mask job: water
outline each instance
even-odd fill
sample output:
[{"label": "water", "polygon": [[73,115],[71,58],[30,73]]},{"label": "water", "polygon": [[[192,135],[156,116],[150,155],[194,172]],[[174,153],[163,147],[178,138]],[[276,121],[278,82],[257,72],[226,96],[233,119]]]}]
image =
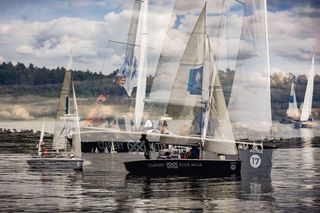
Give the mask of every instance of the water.
[{"label": "water", "polygon": [[31,156],[24,154],[0,154],[0,210],[6,212],[13,211],[50,212],[55,211],[72,212],[76,211],[123,212],[236,212],[248,211],[255,212],[261,211],[268,212],[279,211],[318,212],[320,205],[320,148],[312,146],[311,141],[305,140],[303,148],[279,149],[274,152],[273,166],[271,175],[262,179],[255,179],[236,181],[227,181],[219,179],[200,179],[172,177],[168,178],[140,178],[128,176],[122,162],[134,156],[125,154],[96,154],[92,153],[84,154],[85,164],[83,172],[65,171],[29,170],[26,160]]},{"label": "water", "polygon": [[[84,153],[85,164],[83,172],[66,171],[30,170],[26,162],[30,155],[24,154],[0,154],[0,212],[16,212],[20,211],[33,212],[55,212],[59,211],[68,212],[82,211],[117,212],[245,212],[272,212],[276,211],[285,212],[289,211],[302,212],[317,212],[320,208],[320,141],[314,141],[313,137],[319,135],[319,128],[295,130],[290,127],[277,124],[275,132],[279,138],[300,137],[305,139],[295,148],[276,149],[274,155],[271,175],[260,179],[243,179],[239,181],[229,181],[218,179],[201,179],[172,177],[168,178],[140,178],[128,176],[123,164],[124,161],[137,156],[125,154]],[[13,124],[0,122],[0,128]],[[30,123],[26,122],[27,126],[20,129],[31,129]],[[34,128],[37,123],[33,123]]]}]

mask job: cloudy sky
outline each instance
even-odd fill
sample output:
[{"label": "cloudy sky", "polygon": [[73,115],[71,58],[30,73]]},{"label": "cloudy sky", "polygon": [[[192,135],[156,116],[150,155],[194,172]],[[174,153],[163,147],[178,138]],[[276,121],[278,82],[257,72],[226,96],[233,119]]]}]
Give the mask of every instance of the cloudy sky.
[{"label": "cloudy sky", "polygon": [[[30,62],[39,67],[45,66],[51,68],[66,66],[70,49],[73,48],[74,56],[74,69],[88,70],[107,74],[121,66],[124,57],[125,45],[109,42],[109,40],[126,42],[134,0],[24,0],[0,0],[0,62],[23,62],[28,66]],[[271,72],[306,74],[310,66],[312,50],[320,51],[320,0],[268,0],[268,18]],[[200,12],[204,1],[186,0],[176,2],[175,12],[178,16],[172,17],[173,8],[175,3],[173,0],[149,0],[149,51],[148,55],[149,65],[148,73],[154,73],[165,35],[170,25],[175,29],[171,31],[174,35],[172,42],[173,49],[179,56],[184,48],[196,19]],[[228,0],[228,13],[227,17],[228,33],[224,30],[220,48],[222,62],[218,65],[220,69],[225,69],[228,63],[233,70],[238,47],[243,9],[240,4],[233,0]],[[210,13],[215,14],[215,7],[220,0],[210,0],[207,5]],[[209,32],[213,33],[218,22],[212,19],[208,22]],[[316,73],[319,74],[320,52],[316,57]]]}]

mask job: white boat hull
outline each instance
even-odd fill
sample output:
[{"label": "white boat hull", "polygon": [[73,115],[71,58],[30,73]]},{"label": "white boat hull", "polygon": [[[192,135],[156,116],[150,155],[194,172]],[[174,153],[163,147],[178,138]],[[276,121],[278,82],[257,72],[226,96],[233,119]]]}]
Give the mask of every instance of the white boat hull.
[{"label": "white boat hull", "polygon": [[70,170],[70,169],[82,171],[83,165],[83,159],[77,158],[64,158],[66,157],[59,158],[55,157],[51,158],[35,157],[34,158],[28,159],[27,162],[29,165],[31,169],[49,169],[66,170]]}]

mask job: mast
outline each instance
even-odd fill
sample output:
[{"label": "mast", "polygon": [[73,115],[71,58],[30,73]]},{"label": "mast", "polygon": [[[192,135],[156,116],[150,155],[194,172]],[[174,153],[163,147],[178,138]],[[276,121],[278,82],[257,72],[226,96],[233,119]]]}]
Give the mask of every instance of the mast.
[{"label": "mast", "polygon": [[[211,90],[209,90],[209,97],[203,97],[204,104],[204,108],[201,110],[205,112],[204,121],[204,125],[202,129],[201,130],[201,152],[200,154],[201,158],[204,158],[204,154],[203,150],[206,136],[209,116],[210,111],[209,110],[209,104],[210,100],[209,98],[211,94]],[[204,17],[204,28],[203,41],[204,39],[203,46],[203,62],[202,67],[203,65],[203,70],[208,72],[209,70],[211,71],[210,67],[211,63],[210,62],[209,69],[207,68],[209,67],[205,67],[206,57],[206,42],[207,40],[209,46],[209,37],[208,40],[206,39],[207,33],[207,24],[206,22],[207,18],[207,14],[206,10],[207,2],[205,2],[204,9],[203,8],[205,16]],[[212,82],[209,83],[209,88],[211,88],[211,86]],[[202,97],[203,96],[206,94],[202,93]],[[210,76],[211,72],[209,75]],[[202,118],[203,120],[203,115]]]},{"label": "mast", "polygon": [[[267,76],[269,76],[268,87],[269,88],[268,91],[269,103],[270,107],[269,122],[272,123],[271,103],[271,86],[270,75],[271,77],[270,68],[269,50],[268,33],[268,26],[267,9],[267,0],[264,0],[264,11],[265,29],[266,51],[267,69]],[[270,127],[270,134],[272,138],[273,138],[272,124]]]},{"label": "mast", "polygon": [[140,58],[139,56],[140,61],[138,70],[137,87],[135,106],[135,129],[139,129],[140,127],[144,109],[144,102],[146,90],[146,80],[147,64],[147,60],[148,38],[148,27],[147,23],[148,17],[148,0],[144,0],[143,3],[141,13],[141,23],[140,21],[141,27],[141,35],[140,54]]}]

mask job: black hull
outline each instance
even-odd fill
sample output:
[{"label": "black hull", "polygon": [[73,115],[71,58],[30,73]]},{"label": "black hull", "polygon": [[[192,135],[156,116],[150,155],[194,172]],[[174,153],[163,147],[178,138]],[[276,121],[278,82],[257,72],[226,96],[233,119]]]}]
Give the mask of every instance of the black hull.
[{"label": "black hull", "polygon": [[181,176],[185,177],[194,176],[206,177],[221,178],[226,178],[230,177],[236,179],[241,177],[241,162],[236,160],[206,160],[192,159],[188,160],[182,159],[159,159],[157,160],[144,160],[124,162],[126,168],[130,175],[145,176]]},{"label": "black hull", "polygon": [[272,167],[273,152],[275,148],[268,147],[270,148],[266,149],[261,150],[263,151],[258,152],[254,152],[251,150],[239,150],[239,155],[241,162],[241,175],[242,179],[262,178],[266,177],[270,177],[271,173]]},{"label": "black hull", "polygon": [[293,127],[298,129],[299,128],[313,128],[317,125],[313,122],[294,122],[293,125]]},{"label": "black hull", "polygon": [[291,124],[297,122],[298,122],[298,120],[290,117],[285,117],[281,118],[282,119],[278,122],[280,123],[283,124]]},{"label": "black hull", "polygon": [[67,158],[48,158],[37,157],[27,160],[27,162],[29,165],[31,169],[46,169],[65,170],[73,170],[82,171],[83,167],[83,159]]}]

